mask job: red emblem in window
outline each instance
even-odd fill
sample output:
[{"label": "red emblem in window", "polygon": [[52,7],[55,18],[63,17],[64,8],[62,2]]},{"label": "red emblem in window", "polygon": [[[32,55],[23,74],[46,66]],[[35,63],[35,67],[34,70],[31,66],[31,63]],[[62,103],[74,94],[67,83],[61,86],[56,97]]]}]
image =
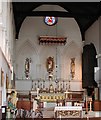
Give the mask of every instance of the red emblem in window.
[{"label": "red emblem in window", "polygon": [[57,18],[52,16],[46,16],[44,19],[45,24],[49,25],[50,26],[55,25],[57,22]]}]

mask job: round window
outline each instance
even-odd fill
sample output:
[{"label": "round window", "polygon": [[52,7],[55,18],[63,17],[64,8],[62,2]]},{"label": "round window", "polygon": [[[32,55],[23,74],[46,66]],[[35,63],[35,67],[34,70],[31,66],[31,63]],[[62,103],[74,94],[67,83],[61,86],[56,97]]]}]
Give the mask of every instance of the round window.
[{"label": "round window", "polygon": [[57,22],[57,17],[50,16],[46,16],[44,19],[45,24],[51,26],[56,24]]}]

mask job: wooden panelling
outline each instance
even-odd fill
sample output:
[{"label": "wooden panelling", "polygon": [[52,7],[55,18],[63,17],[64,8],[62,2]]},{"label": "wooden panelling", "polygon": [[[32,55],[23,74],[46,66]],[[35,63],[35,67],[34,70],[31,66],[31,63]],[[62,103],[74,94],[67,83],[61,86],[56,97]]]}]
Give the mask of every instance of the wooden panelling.
[{"label": "wooden panelling", "polygon": [[31,101],[27,101],[23,100],[21,101],[17,101],[17,107],[18,109],[31,110],[32,106],[32,102]]},{"label": "wooden panelling", "polygon": [[101,111],[101,101],[94,101],[94,111]]}]

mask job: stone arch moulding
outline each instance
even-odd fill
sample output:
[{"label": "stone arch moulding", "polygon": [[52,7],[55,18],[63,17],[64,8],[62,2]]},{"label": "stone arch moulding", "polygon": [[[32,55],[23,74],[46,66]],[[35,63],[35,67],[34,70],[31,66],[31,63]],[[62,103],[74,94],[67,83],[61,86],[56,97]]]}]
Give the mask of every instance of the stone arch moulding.
[{"label": "stone arch moulding", "polygon": [[31,50],[33,54],[33,52],[37,55],[38,55],[38,51],[34,44],[32,44],[30,40],[26,40],[20,47],[18,51],[17,52],[17,56],[19,56],[23,50],[27,47],[29,47]]}]

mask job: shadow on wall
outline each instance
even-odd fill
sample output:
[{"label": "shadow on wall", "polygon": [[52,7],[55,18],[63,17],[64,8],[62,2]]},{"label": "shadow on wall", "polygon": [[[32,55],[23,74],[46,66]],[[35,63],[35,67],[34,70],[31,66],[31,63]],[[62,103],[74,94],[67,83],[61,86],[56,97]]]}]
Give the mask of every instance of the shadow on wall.
[{"label": "shadow on wall", "polygon": [[96,49],[93,43],[89,43],[91,44],[88,44],[83,47],[82,62],[82,87],[85,88],[92,88],[97,87],[97,84],[94,77],[94,67],[97,67],[98,65],[96,57],[97,54]]}]

